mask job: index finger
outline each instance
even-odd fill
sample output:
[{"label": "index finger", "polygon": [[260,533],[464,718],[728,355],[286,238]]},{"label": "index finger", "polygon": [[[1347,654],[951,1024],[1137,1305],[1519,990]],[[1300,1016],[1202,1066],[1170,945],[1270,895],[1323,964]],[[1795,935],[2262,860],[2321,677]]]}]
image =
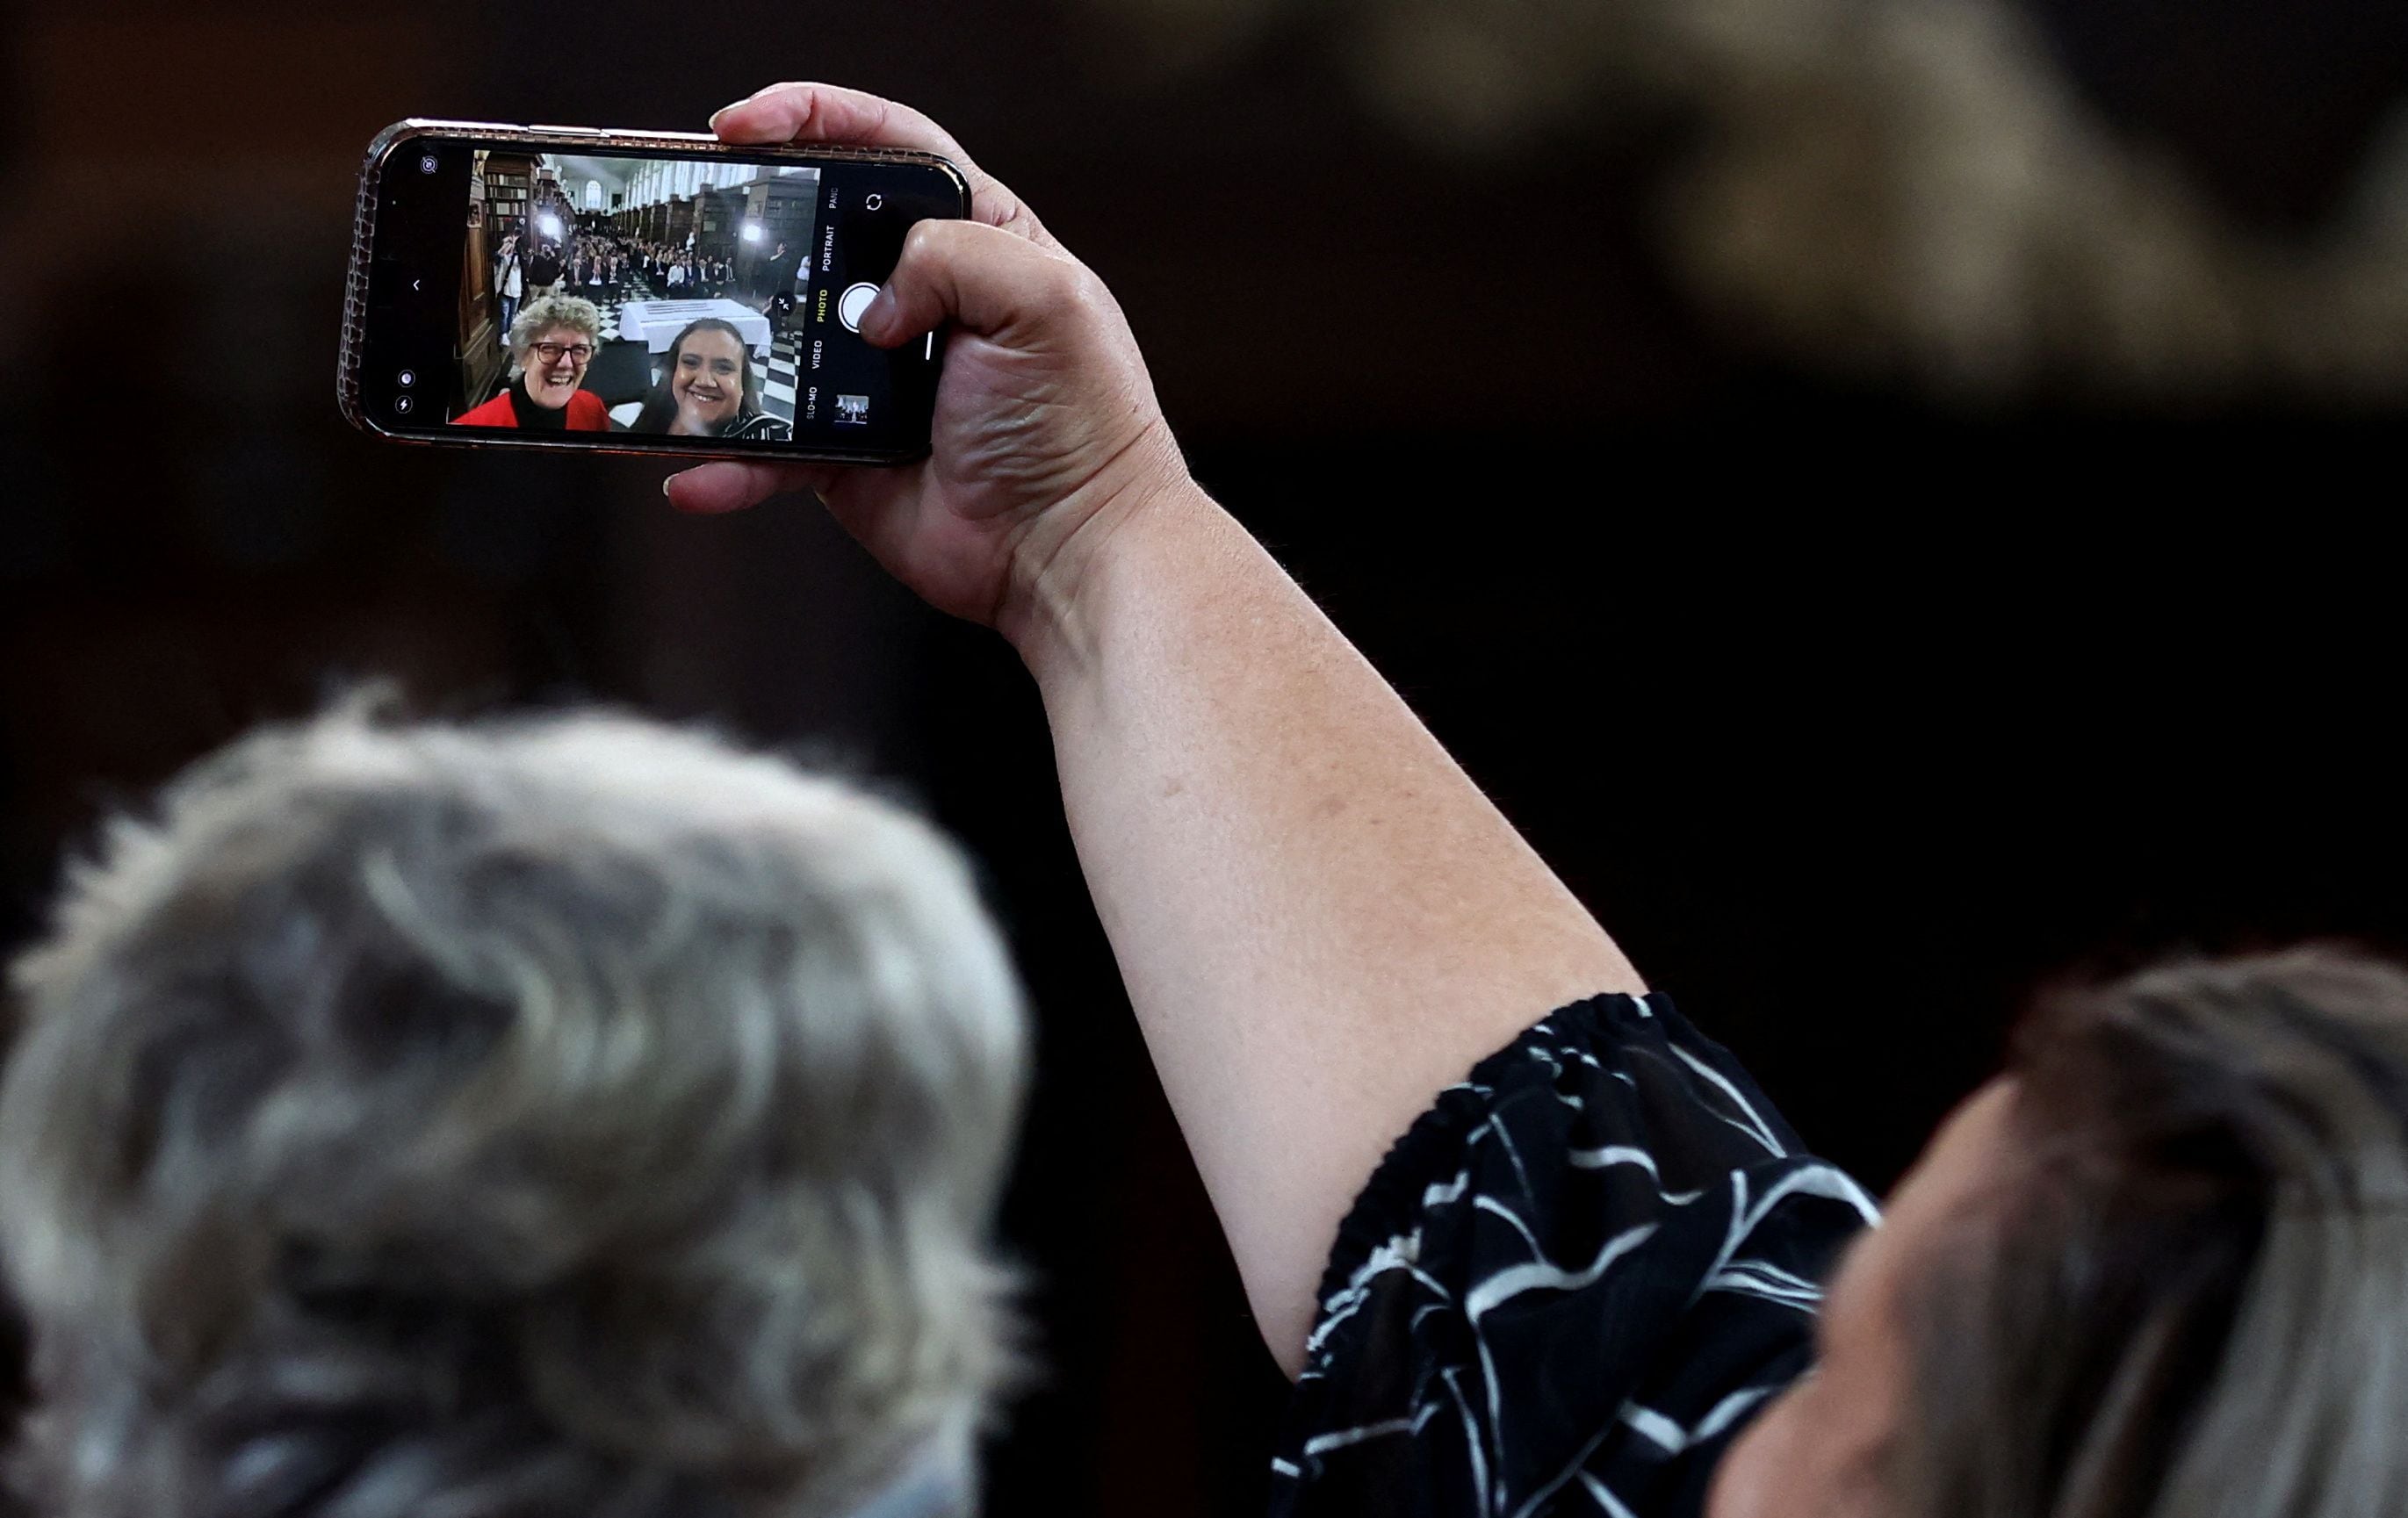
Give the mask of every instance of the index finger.
[{"label": "index finger", "polygon": [[724,142],[751,144],[821,143],[898,148],[935,153],[957,165],[971,186],[973,219],[1019,234],[1049,248],[1056,245],[1024,201],[976,165],[949,133],[915,108],[863,92],[813,81],[772,85],[712,115],[710,126]]}]

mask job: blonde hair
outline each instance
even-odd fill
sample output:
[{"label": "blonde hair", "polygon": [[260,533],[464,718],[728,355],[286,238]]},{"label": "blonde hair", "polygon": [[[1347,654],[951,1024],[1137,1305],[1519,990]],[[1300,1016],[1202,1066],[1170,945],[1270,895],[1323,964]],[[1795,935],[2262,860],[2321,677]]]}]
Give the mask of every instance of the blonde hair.
[{"label": "blonde hair", "polygon": [[2408,1510],[2408,971],[2358,953],[2320,947],[2245,959],[2161,967],[2120,983],[2051,997],[2020,1036],[2004,1202],[1969,1219],[1906,1296],[1903,1317],[1914,1371],[1899,1460],[1899,1512],[1952,1518],[2374,1518]]},{"label": "blonde hair", "polygon": [[524,371],[527,353],[545,332],[564,327],[583,333],[592,339],[597,351],[605,340],[601,311],[594,302],[577,295],[552,294],[529,302],[517,312],[507,333],[511,357],[510,373],[514,376]]},{"label": "blonde hair", "polygon": [[462,726],[381,724],[356,709],[251,737],[176,780],[153,821],[119,820],[64,892],[52,931],[16,965],[28,1025],[0,1092],[0,1239],[32,1330],[36,1400],[26,1448],[39,1510],[70,1518],[227,1513],[688,1515],[838,1513],[904,1471],[940,1472],[954,1511],[973,1508],[971,1432],[1013,1368],[1005,1275],[982,1244],[1016,1127],[1026,1061],[1021,995],[961,856],[928,825],[849,786],[694,735],[624,718],[580,714]]}]

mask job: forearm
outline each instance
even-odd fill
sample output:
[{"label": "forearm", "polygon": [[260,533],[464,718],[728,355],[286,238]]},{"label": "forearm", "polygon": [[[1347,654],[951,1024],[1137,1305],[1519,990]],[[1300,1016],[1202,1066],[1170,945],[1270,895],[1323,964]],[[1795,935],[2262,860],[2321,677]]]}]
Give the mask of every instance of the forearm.
[{"label": "forearm", "polygon": [[1382,680],[1257,544],[1189,486],[1094,525],[1014,636],[1044,693],[1072,832],[1145,1037],[1225,1225],[1268,1341],[1291,1372],[1299,1365],[1319,1272],[1343,1212],[1389,1144],[1442,1087],[1555,1005],[1598,991],[1637,989],[1638,978],[1604,933]]}]

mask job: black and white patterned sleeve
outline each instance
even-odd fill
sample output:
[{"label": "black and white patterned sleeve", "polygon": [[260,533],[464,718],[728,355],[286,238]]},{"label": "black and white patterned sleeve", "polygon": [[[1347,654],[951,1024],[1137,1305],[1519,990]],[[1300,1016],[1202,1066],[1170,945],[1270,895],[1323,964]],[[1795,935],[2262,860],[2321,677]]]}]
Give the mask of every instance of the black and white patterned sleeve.
[{"label": "black and white patterned sleeve", "polygon": [[1597,996],[1551,1015],[1447,1091],[1391,1151],[1342,1225],[1322,1289],[1320,1313],[1271,1468],[1274,1518],[1521,1518],[1603,1512],[1612,1518],[1688,1518],[1699,1511],[1714,1458],[1751,1412],[1806,1368],[1820,1283],[1844,1241],[1875,1217],[1870,1197],[1843,1172],[1807,1154],[1747,1074],[1660,997]]}]

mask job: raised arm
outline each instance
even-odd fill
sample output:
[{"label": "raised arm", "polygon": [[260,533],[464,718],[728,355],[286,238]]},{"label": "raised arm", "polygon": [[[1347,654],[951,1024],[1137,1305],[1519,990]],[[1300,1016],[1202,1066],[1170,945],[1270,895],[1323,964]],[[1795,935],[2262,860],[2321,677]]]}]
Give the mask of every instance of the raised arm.
[{"label": "raised arm", "polygon": [[[954,321],[932,460],[905,472],[784,471],[715,465],[673,480],[671,497],[691,509],[724,509],[808,482],[887,566],[942,609],[993,623],[1010,638],[1040,683],[1079,854],[1154,1061],[1230,1241],[1268,1345],[1291,1374],[1300,1366],[1317,1282],[1341,1216],[1389,1145],[1444,1085],[1562,1001],[1641,984],[1609,938],[1372,669],[1259,546],[1186,478],[1117,306],[999,184],[974,173],[980,225],[922,228],[863,331],[890,345]],[[930,148],[963,163],[957,144],[905,107],[823,86],[780,86],[716,119],[730,139],[862,141]]]},{"label": "raised arm", "polygon": [[1258,545],[1199,493],[1182,483],[1131,507],[1076,573],[1047,588],[1015,642],[1040,681],[1081,859],[1154,1060],[1236,1253],[1267,1342],[1291,1374],[1300,1363],[1315,1287],[1340,1220],[1386,1148],[1442,1088],[1557,1004],[1598,991],[1641,989],[1637,976],[1606,935],[1373,670]]}]

